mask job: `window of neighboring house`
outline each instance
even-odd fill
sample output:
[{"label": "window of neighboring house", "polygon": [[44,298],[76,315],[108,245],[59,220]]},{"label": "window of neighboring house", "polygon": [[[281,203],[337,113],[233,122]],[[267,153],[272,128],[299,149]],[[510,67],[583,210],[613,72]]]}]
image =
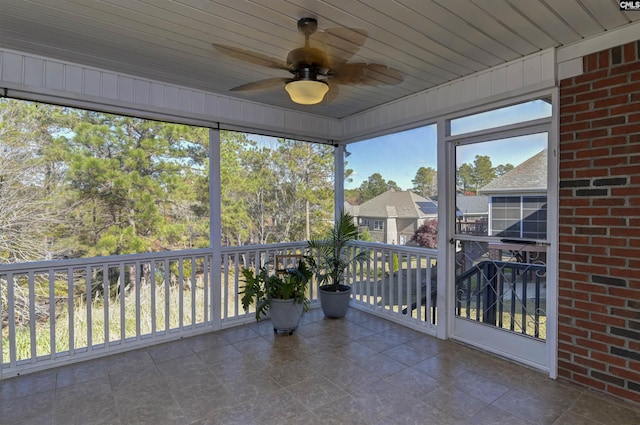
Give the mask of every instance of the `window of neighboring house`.
[{"label": "window of neighboring house", "polygon": [[369,219],[360,219],[360,226],[367,227],[369,226]]},{"label": "window of neighboring house", "polygon": [[384,230],[384,225],[382,220],[374,220],[374,230]]},{"label": "window of neighboring house", "polygon": [[491,226],[490,235],[511,238],[538,239],[546,239],[547,201],[546,196],[493,196],[491,199]]}]

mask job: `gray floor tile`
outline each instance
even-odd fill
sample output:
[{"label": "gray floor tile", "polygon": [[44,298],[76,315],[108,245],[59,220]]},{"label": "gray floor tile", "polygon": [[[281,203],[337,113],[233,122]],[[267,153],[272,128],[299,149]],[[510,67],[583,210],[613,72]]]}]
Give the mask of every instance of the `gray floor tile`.
[{"label": "gray floor tile", "polygon": [[587,391],[575,385],[551,380],[543,374],[451,341],[442,341],[351,308],[344,320],[325,319],[319,309],[306,313],[294,335],[274,335],[269,321],[237,327],[11,379],[0,382],[0,424],[23,425],[177,424],[182,425],[354,424],[507,425],[640,425],[640,407]]}]

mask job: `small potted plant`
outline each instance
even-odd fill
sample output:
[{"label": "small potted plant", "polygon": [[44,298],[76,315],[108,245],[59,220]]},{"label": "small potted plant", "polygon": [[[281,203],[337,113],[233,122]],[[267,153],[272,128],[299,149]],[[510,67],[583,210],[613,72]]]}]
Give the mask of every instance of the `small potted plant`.
[{"label": "small potted plant", "polygon": [[257,322],[269,315],[272,321],[275,332],[287,332],[291,335],[296,328],[304,311],[308,311],[309,305],[309,300],[307,296],[307,290],[308,284],[313,275],[304,258],[300,258],[297,267],[270,272],[267,263],[256,271],[250,268],[245,268],[242,272],[245,284],[240,292],[242,305],[245,311],[249,310],[249,306],[255,303],[256,307],[255,312]]},{"label": "small potted plant", "polygon": [[358,230],[353,217],[347,212],[342,210],[334,226],[330,231],[326,238],[313,240],[308,243],[309,252],[307,257],[319,283],[319,295],[321,306],[325,316],[332,318],[340,318],[345,316],[348,308],[351,291],[351,287],[344,280],[345,273],[348,267],[356,263],[361,263],[369,259],[369,251],[361,250],[355,254],[348,244],[358,238]]}]

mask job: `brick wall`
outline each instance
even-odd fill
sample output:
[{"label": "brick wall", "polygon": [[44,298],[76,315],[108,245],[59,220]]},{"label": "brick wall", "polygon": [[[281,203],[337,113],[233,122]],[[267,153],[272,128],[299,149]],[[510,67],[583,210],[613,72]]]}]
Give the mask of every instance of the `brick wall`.
[{"label": "brick wall", "polygon": [[559,377],[636,402],[640,402],[640,41],[589,55],[583,58],[584,74],[560,82],[560,118],[559,305]]}]

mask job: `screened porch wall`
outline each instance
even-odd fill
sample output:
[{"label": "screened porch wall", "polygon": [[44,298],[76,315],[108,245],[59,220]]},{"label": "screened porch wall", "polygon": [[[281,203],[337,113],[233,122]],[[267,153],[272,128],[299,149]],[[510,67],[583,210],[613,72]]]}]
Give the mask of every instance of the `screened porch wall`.
[{"label": "screened porch wall", "polygon": [[338,120],[237,99],[223,95],[215,94],[114,72],[0,48],[0,89],[7,89],[2,94],[6,96],[114,113],[208,127],[259,133],[304,140],[324,142],[340,138]]}]

